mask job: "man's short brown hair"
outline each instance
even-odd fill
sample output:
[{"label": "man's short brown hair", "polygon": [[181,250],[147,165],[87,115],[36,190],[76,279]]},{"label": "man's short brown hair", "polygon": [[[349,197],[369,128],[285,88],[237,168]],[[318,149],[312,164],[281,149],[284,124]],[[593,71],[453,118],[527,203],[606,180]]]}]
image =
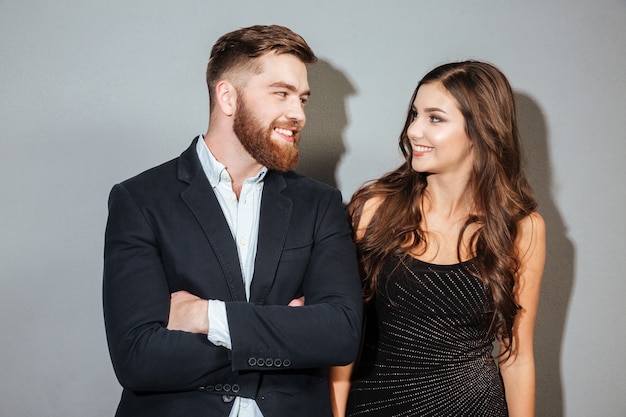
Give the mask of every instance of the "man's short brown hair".
[{"label": "man's short brown hair", "polygon": [[256,58],[270,52],[295,55],[305,64],[311,64],[316,62],[317,58],[311,49],[303,38],[286,27],[275,25],[257,25],[230,32],[220,37],[213,46],[207,68],[206,78],[212,109],[215,102],[215,86],[223,78],[225,74],[234,70],[241,71],[259,72],[261,67],[255,67]]}]

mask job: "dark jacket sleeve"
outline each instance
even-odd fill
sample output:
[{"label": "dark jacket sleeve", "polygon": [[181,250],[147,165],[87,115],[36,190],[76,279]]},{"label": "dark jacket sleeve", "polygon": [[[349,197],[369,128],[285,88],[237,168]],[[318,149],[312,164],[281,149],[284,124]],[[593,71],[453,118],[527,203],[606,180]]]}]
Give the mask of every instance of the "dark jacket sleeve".
[{"label": "dark jacket sleeve", "polygon": [[[276,279],[289,279],[290,272],[300,267],[305,268],[302,286],[305,302],[304,307],[292,307],[281,305],[260,305],[252,303],[234,302],[226,303],[226,307],[232,342],[232,366],[234,370],[275,369],[281,366],[301,369],[347,364],[354,360],[358,349],[361,328],[362,304],[355,248],[340,193],[336,189],[319,199],[317,208],[294,206],[294,212],[301,210],[316,213],[311,223],[313,228],[311,247],[307,258],[295,259],[285,256],[281,261]],[[294,230],[304,226],[305,222],[289,226]],[[309,200],[302,204],[312,204]]]}]

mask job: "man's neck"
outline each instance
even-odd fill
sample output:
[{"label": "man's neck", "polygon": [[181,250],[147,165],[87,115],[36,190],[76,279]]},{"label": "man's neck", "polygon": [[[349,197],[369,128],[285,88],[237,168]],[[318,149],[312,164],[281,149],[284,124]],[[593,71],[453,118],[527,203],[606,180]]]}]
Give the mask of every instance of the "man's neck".
[{"label": "man's neck", "polygon": [[228,173],[231,179],[233,191],[239,199],[239,197],[243,183],[247,179],[256,176],[263,168],[245,149],[234,134],[226,135],[218,137],[210,131],[203,137],[206,145],[215,159],[225,166]]}]

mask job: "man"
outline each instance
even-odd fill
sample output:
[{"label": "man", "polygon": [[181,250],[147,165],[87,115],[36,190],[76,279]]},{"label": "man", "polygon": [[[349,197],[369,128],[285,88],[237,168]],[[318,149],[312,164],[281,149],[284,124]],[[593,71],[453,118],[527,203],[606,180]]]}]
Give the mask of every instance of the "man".
[{"label": "man", "polygon": [[197,138],[181,156],[113,187],[109,200],[109,216],[106,229],[103,298],[106,329],[112,363],[123,390],[116,416],[256,416],[332,416],[325,367],[353,362],[358,348],[361,320],[361,299],[355,252],[339,191],[290,171],[297,163],[299,135],[305,123],[304,105],[309,96],[306,65],[317,60],[303,38],[281,26],[254,26],[225,34],[213,47],[207,70],[210,99],[210,119],[207,134]]}]

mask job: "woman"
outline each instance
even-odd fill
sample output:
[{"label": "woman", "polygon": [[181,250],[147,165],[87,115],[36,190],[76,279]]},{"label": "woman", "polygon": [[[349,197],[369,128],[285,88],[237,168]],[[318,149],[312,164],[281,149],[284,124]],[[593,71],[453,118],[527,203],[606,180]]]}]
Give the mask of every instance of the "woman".
[{"label": "woman", "polygon": [[[504,75],[491,64],[469,61],[442,65],[431,71],[420,81],[414,93],[399,145],[406,163],[356,192],[348,208],[353,222],[364,277],[364,295],[368,310],[362,354],[355,368],[347,367],[331,369],[332,392],[336,416],[352,416],[533,416],[535,399],[533,333],[545,256],[545,223],[536,210],[537,205],[522,169],[521,150],[512,89]],[[492,355],[496,339],[500,353]]]}]

